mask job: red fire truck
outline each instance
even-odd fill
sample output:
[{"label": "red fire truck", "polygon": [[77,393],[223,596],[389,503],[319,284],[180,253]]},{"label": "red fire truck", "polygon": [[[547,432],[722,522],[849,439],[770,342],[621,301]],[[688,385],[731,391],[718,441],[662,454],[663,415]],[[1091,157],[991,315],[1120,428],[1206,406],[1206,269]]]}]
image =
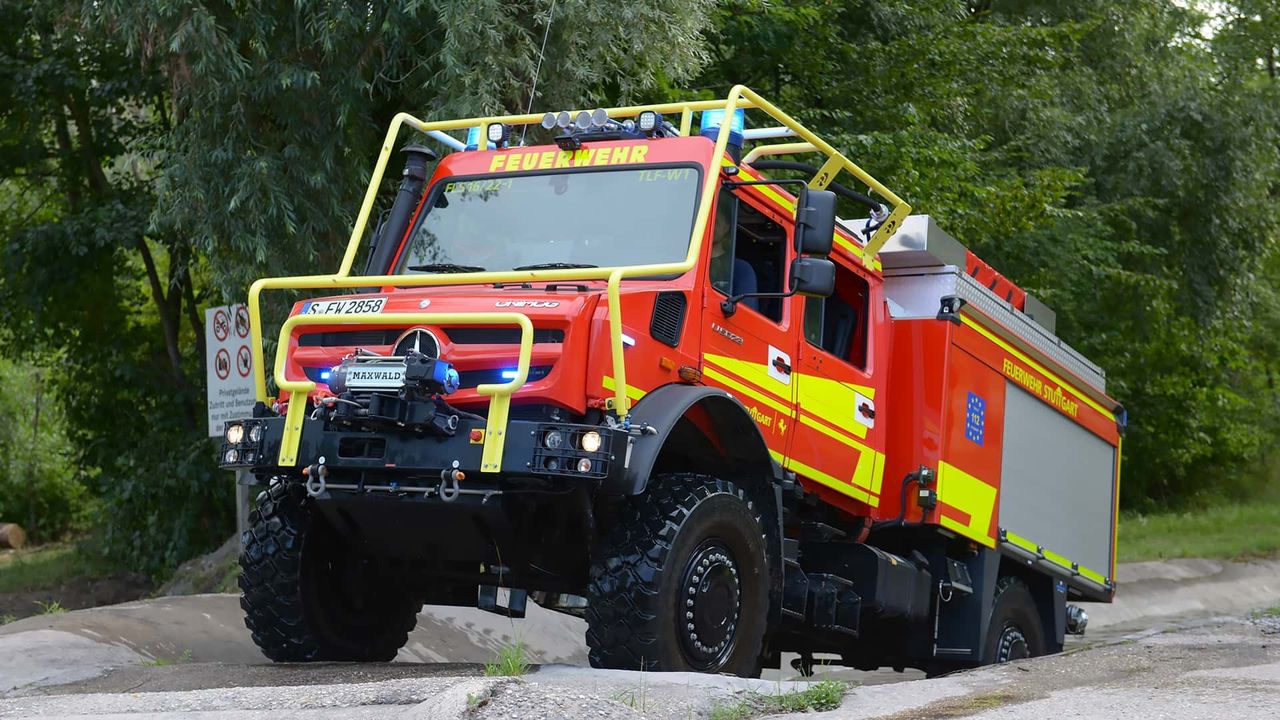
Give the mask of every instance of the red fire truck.
[{"label": "red fire truck", "polygon": [[[258,280],[249,291],[256,367],[263,368],[260,296],[266,290],[309,290],[323,296],[296,303],[280,330],[271,380],[259,371],[254,416],[227,424],[219,464],[248,471],[262,487],[241,558],[242,605],[254,640],[273,661],[391,660],[424,604],[471,606],[522,618],[528,602],[583,617],[593,666],[755,674],[793,652],[801,672],[826,661],[861,668],[914,666],[934,673],[1062,650],[1065,632],[1082,631],[1088,617],[1069,601],[1110,601],[1114,592],[1116,506],[1124,410],[1105,393],[1105,373],[1054,335],[1054,313],[1013,284],[806,127],[741,85],[723,100],[434,122],[398,115],[387,135],[341,266],[335,274]],[[364,242],[385,170],[405,125],[450,152],[408,145],[399,193]]]}]

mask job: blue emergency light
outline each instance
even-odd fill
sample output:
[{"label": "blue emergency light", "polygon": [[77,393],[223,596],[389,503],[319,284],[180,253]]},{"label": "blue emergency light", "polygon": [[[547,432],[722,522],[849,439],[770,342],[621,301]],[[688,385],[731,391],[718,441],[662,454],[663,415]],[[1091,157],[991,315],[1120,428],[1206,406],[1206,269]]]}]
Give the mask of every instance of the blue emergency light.
[{"label": "blue emergency light", "polygon": [[[713,141],[717,139],[721,127],[724,123],[724,110],[706,110],[701,113],[700,135],[707,137]],[[743,109],[736,109],[729,127],[730,134],[728,144],[734,146],[741,147],[745,139],[744,133],[745,129],[745,113]]]}]

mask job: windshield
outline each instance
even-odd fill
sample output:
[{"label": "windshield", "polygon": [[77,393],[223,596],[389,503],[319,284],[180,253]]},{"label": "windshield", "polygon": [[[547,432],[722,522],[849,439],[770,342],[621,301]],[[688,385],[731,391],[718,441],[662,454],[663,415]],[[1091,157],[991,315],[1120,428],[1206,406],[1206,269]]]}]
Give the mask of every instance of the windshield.
[{"label": "windshield", "polygon": [[564,172],[491,178],[439,181],[433,188],[397,266],[397,274],[424,272],[470,272],[567,267],[607,267],[678,262],[686,257],[698,197],[699,171],[689,167]]}]

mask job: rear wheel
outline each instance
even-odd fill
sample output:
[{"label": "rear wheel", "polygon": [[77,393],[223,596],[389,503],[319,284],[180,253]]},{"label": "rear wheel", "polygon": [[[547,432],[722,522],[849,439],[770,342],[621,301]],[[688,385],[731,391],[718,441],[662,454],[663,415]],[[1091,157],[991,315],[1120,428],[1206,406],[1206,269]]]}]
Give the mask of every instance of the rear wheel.
[{"label": "rear wheel", "polygon": [[604,533],[592,567],[587,614],[589,657],[593,667],[648,670],[718,672],[756,677],[767,622],[769,573],[763,526],[756,505],[735,484],[704,475],[674,474],[653,477],[643,495],[624,501],[612,526]]},{"label": "rear wheel", "polygon": [[1006,575],[997,581],[991,618],[986,639],[986,656],[991,663],[1001,663],[1045,654],[1044,632],[1035,602],[1028,587],[1019,579]]},{"label": "rear wheel", "polygon": [[392,661],[414,626],[421,603],[397,584],[395,577],[372,556],[354,551],[316,512],[304,489],[298,484],[280,482],[268,489],[258,508],[251,513],[241,556],[241,603],[252,638],[268,658],[278,662],[337,661]]}]

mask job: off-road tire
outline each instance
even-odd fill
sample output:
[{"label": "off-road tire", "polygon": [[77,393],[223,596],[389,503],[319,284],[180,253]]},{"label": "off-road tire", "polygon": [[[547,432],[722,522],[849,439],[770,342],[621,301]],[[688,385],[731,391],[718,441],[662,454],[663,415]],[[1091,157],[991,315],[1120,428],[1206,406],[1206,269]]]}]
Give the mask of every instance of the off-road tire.
[{"label": "off-road tire", "polygon": [[993,664],[1042,655],[1046,652],[1042,622],[1034,599],[1029,589],[1019,578],[1005,575],[997,581],[986,640],[985,657]]},{"label": "off-road tire", "polygon": [[[268,488],[250,517],[250,529],[244,533],[240,565],[241,606],[253,640],[270,660],[281,662],[337,661],[391,661],[415,625],[421,603],[395,584],[392,574],[377,569],[365,570],[373,560],[344,550],[344,543],[316,512],[301,484],[280,482]],[[342,582],[338,575],[357,567],[341,563],[358,563],[363,574],[358,582]]]},{"label": "off-road tire", "polygon": [[596,668],[715,672],[757,677],[769,610],[769,572],[765,532],[757,504],[736,484],[701,474],[668,474],[652,477],[644,494],[623,501],[596,546],[589,579],[586,639],[591,665]]}]

